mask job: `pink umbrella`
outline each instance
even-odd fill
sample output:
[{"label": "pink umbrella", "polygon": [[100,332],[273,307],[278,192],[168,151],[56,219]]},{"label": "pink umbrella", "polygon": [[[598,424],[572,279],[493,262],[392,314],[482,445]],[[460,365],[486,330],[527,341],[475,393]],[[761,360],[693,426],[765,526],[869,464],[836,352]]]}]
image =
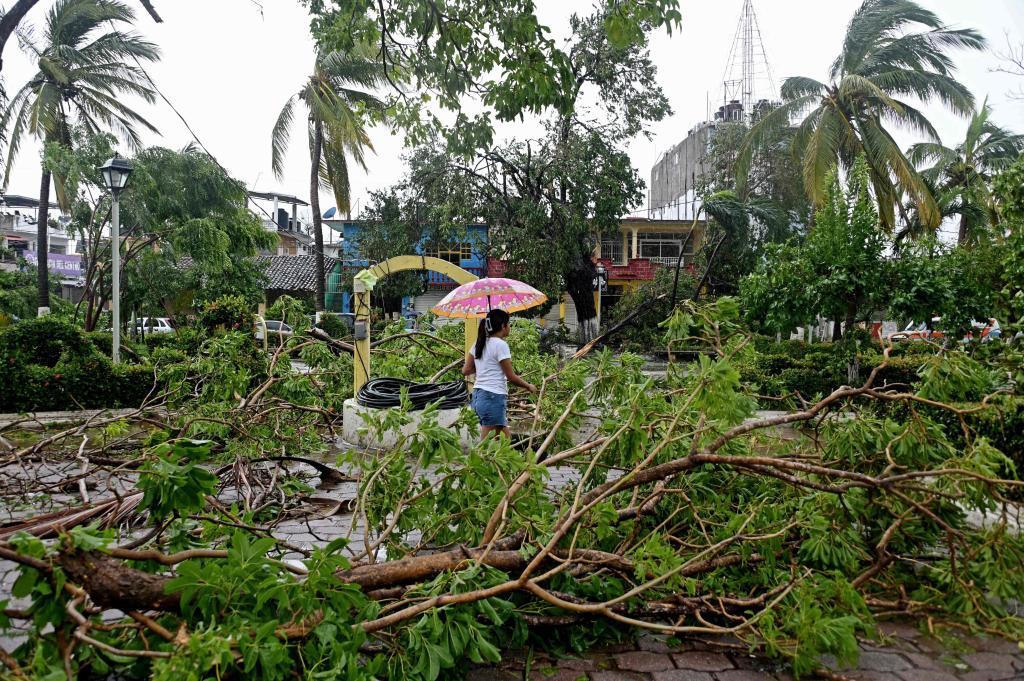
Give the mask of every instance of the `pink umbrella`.
[{"label": "pink umbrella", "polygon": [[457,318],[483,318],[490,309],[501,309],[511,313],[531,308],[543,304],[548,297],[536,289],[520,281],[506,278],[482,278],[457,287],[432,308],[432,312],[442,316]]}]

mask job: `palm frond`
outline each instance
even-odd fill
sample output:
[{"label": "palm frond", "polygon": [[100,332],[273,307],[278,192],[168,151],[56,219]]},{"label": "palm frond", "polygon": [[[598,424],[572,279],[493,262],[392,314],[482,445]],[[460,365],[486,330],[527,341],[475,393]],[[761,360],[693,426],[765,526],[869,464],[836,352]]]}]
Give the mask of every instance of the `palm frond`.
[{"label": "palm frond", "polygon": [[780,133],[791,125],[792,118],[815,102],[819,98],[814,95],[806,95],[786,102],[770,112],[753,124],[744,139],[736,159],[735,171],[738,187],[742,190],[745,186],[754,153],[764,145],[767,141],[776,139]]},{"label": "palm frond", "polygon": [[0,121],[0,133],[7,131],[13,120],[13,126],[10,133],[7,137],[8,142],[7,147],[3,183],[5,193],[9,184],[11,169],[23,142],[29,114],[31,89],[30,85],[24,85],[8,104]]},{"label": "palm frond", "polygon": [[839,113],[833,108],[825,108],[817,124],[808,139],[804,150],[802,172],[806,191],[814,204],[818,205],[824,200],[826,184],[830,168],[836,165],[838,158],[842,123]]},{"label": "palm frond", "polygon": [[925,115],[918,109],[902,101],[897,101],[900,110],[886,109],[881,112],[882,118],[899,126],[908,128],[933,142],[941,142],[940,137],[937,131]]},{"label": "palm frond", "polygon": [[969,116],[974,112],[975,102],[973,94],[960,82],[948,75],[909,69],[894,69],[871,76],[871,80],[881,89],[893,96],[912,96],[924,102],[937,100],[958,115]]},{"label": "palm frond", "polygon": [[[868,163],[876,172],[887,174],[891,173],[900,186],[914,201],[921,216],[922,223],[930,227],[939,225],[941,218],[934,198],[920,175],[899,148],[895,141],[876,119],[868,119],[860,126],[860,130]],[[887,199],[890,206],[894,203],[896,197]],[[890,222],[886,225],[892,229],[894,223]],[[883,201],[879,196],[880,209]]]},{"label": "palm frond", "polygon": [[787,77],[781,86],[780,93],[784,101],[788,101],[809,95],[820,95],[827,89],[825,84],[812,78],[799,76]]},{"label": "palm frond", "polygon": [[290,139],[291,129],[294,118],[294,109],[298,95],[294,95],[287,100],[279,115],[272,130],[272,170],[276,178],[282,179],[284,171],[284,159]]}]

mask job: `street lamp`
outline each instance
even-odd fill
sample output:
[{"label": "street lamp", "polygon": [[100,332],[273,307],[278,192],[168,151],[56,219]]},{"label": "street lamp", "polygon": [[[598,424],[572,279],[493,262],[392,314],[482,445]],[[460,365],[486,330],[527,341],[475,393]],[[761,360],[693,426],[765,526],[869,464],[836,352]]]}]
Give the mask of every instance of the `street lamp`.
[{"label": "street lamp", "polygon": [[112,196],[111,223],[112,314],[112,359],[114,363],[119,363],[120,357],[120,247],[119,224],[119,194],[125,187],[133,168],[128,160],[115,153],[100,169],[103,175],[104,181]]}]

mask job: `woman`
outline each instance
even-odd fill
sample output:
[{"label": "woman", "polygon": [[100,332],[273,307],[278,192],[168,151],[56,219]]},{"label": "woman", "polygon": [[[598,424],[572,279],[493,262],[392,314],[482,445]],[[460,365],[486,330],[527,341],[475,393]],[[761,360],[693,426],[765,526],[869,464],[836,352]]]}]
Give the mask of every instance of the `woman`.
[{"label": "woman", "polygon": [[537,391],[535,386],[518,376],[512,366],[510,349],[505,339],[510,331],[509,314],[503,310],[494,309],[480,322],[474,353],[467,353],[462,372],[464,376],[476,375],[471,404],[481,424],[481,434],[485,438],[495,431],[501,431],[507,438],[510,434],[507,425],[506,407],[509,382],[532,393]]}]

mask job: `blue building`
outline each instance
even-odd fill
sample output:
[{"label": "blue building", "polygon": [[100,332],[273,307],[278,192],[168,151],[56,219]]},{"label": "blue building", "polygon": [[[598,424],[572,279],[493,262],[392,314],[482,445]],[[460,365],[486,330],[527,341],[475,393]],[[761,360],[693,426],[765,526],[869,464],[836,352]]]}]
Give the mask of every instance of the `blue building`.
[{"label": "blue building", "polygon": [[[487,276],[488,226],[483,224],[468,225],[463,240],[429,248],[426,247],[426,237],[417,245],[415,254],[435,257],[453,263],[480,277]],[[367,267],[370,263],[359,250],[359,238],[364,229],[373,229],[373,223],[356,220],[343,220],[325,219],[323,225],[342,237],[335,256],[343,260],[351,267]],[[424,313],[439,302],[457,284],[448,277],[435,272],[426,272],[426,289],[422,295],[403,299],[403,308],[411,304],[417,313]],[[341,293],[340,309],[346,312],[351,312],[350,293]],[[342,287],[328,285],[328,290],[338,290]],[[336,309],[328,300],[327,309]]]}]

